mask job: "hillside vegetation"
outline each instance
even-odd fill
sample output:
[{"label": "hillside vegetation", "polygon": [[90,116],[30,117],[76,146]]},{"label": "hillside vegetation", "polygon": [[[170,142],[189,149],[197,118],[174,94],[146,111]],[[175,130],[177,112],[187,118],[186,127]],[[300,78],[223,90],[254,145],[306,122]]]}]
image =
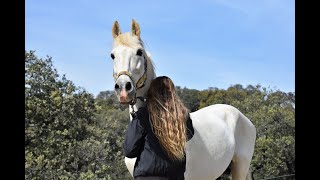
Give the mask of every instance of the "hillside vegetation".
[{"label": "hillside vegetation", "polygon": [[[122,151],[122,146],[125,131],[129,121],[128,108],[119,104],[113,91],[103,91],[96,97],[82,88],[78,87],[64,76],[59,75],[52,63],[51,56],[43,59],[36,56],[34,51],[25,52],[25,179],[107,179],[111,180],[132,179],[124,163],[124,155]],[[219,103],[228,104],[237,108],[253,122],[257,129],[257,137],[254,155],[251,165],[252,172],[255,179],[262,179],[291,174],[295,174],[295,92],[288,93],[263,87],[259,85],[251,85],[244,87],[239,84],[235,84],[226,89],[211,87],[205,90],[198,90],[177,86],[178,94],[189,109],[195,111],[203,107]],[[294,179],[294,176],[282,178]],[[229,178],[225,174],[222,179]]]}]

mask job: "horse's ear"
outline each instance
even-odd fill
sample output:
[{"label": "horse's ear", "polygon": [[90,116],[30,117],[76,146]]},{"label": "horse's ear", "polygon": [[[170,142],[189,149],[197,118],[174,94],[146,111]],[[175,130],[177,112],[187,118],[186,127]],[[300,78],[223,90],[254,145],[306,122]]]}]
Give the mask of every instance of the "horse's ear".
[{"label": "horse's ear", "polygon": [[115,21],[112,27],[112,34],[113,38],[115,38],[121,34],[121,32],[120,27],[118,21]]},{"label": "horse's ear", "polygon": [[133,19],[132,20],[131,29],[132,35],[135,35],[139,37],[140,39],[140,27],[138,23]]}]

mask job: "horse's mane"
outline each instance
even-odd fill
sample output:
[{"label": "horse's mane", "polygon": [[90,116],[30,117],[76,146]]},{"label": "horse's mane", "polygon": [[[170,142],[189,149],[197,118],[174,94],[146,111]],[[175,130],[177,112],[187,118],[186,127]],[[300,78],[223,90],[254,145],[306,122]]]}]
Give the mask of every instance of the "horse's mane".
[{"label": "horse's mane", "polygon": [[133,48],[138,48],[140,45],[143,49],[144,48],[144,44],[142,40],[136,36],[131,35],[131,33],[127,32],[128,33],[121,34],[114,39],[114,43],[113,45],[114,47],[120,45],[122,45]]}]

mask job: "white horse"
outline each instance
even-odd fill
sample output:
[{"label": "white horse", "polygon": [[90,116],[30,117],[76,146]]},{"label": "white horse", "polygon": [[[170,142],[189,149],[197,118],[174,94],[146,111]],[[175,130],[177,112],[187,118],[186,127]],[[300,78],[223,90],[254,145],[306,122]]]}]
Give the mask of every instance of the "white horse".
[{"label": "white horse", "polygon": [[[231,172],[233,180],[238,180],[251,179],[250,164],[253,155],[256,136],[256,129],[250,120],[234,107],[222,104],[215,104],[190,113],[195,132],[193,138],[187,142],[186,149],[186,163],[185,180],[210,180],[215,179],[222,175],[231,162]],[[126,33],[122,34],[118,22],[115,21],[112,28],[113,42],[113,48],[111,52],[111,56],[113,60],[113,74],[115,81],[115,90],[120,103],[126,104],[130,104],[129,109],[130,113],[138,110],[138,108],[145,105],[145,97],[151,81],[156,77],[151,59],[144,49],[143,43],[140,37],[140,25],[134,20],[132,20],[131,31]],[[132,176],[136,158],[125,158],[125,163]]]}]

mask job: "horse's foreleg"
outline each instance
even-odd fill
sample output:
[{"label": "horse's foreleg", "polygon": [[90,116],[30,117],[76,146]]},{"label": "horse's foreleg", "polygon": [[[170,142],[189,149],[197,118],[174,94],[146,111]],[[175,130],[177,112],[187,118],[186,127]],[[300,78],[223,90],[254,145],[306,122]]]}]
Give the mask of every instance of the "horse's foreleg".
[{"label": "horse's foreleg", "polygon": [[137,158],[129,158],[125,157],[125,162],[126,166],[132,177],[133,177],[133,172],[136,159]]},{"label": "horse's foreleg", "polygon": [[232,180],[251,180],[251,173],[249,167],[250,167],[250,163],[251,159],[239,158],[234,158],[233,162],[232,163],[231,168]]}]

